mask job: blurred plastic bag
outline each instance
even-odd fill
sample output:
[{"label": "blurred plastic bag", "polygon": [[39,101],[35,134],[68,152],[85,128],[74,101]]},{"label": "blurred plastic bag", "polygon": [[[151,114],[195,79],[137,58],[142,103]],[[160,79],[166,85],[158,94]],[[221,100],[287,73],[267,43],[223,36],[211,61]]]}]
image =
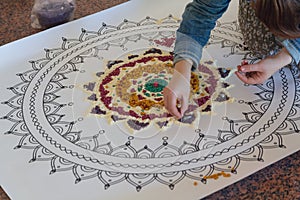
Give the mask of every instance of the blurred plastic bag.
[{"label": "blurred plastic bag", "polygon": [[34,28],[43,29],[55,26],[69,21],[73,19],[75,8],[75,0],[35,0],[35,1],[31,14],[31,26]]}]

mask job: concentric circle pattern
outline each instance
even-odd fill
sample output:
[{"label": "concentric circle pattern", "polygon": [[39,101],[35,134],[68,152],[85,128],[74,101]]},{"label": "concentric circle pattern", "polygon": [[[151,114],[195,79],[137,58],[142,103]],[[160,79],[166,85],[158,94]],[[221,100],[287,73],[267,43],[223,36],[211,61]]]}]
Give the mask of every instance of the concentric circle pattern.
[{"label": "concentric circle pattern", "polygon": [[[117,60],[109,62],[104,73],[97,73],[99,76],[95,82],[91,82],[84,87],[93,92],[88,99],[94,101],[92,113],[104,116],[110,116],[113,121],[119,121],[118,119],[126,121],[130,128],[135,131],[145,128],[151,123],[156,123],[158,127],[169,126],[175,121],[174,117],[170,115],[164,107],[163,88],[167,86],[173,75],[173,54],[156,48],[152,48],[138,55],[130,55],[124,60]],[[216,101],[221,102],[225,102],[230,100],[227,90],[231,85],[225,84],[222,80],[228,78],[231,70],[229,69],[218,68],[213,65],[213,61],[207,61],[201,63],[196,71],[192,72],[190,84],[191,90],[189,106],[187,111],[182,119],[176,122],[183,124],[192,124],[199,113],[207,113],[211,112],[212,103]],[[94,88],[88,87],[93,84]]]},{"label": "concentric circle pattern", "polygon": [[[251,162],[262,163],[266,154],[271,150],[281,151],[285,146],[285,137],[299,133],[300,91],[299,70],[294,66],[282,69],[262,85],[251,86],[242,84],[231,76],[233,66],[243,58],[252,63],[259,59],[249,52],[244,44],[236,21],[225,23],[218,22],[206,47],[207,51],[215,53],[219,65],[232,67],[215,67],[214,60],[204,59],[191,76],[191,91],[188,111],[183,119],[179,121],[174,120],[163,107],[163,91],[173,74],[172,51],[175,39],[175,33],[179,25],[179,20],[170,15],[162,20],[148,17],[137,22],[125,20],[116,26],[104,24],[96,31],[82,30],[77,39],[63,38],[60,48],[46,49],[44,58],[30,61],[31,68],[24,72],[18,72],[19,82],[8,88],[12,96],[1,103],[11,110],[1,119],[12,124],[5,134],[19,139],[14,149],[23,149],[31,152],[30,162],[48,162],[51,169],[50,174],[68,172],[74,175],[76,183],[94,178],[107,188],[127,183],[138,191],[147,186],[155,184],[162,184],[174,191],[177,185],[188,180],[199,181],[205,184],[215,184],[209,179],[228,178],[239,174],[239,168]],[[124,123],[137,134],[126,134],[118,127],[119,123]],[[214,103],[224,105],[211,115],[203,115],[198,122],[199,113],[211,113],[214,109]],[[166,129],[153,133],[152,124],[157,130]],[[103,117],[108,117],[113,123],[109,123]],[[136,48],[144,46],[143,50]]]}]

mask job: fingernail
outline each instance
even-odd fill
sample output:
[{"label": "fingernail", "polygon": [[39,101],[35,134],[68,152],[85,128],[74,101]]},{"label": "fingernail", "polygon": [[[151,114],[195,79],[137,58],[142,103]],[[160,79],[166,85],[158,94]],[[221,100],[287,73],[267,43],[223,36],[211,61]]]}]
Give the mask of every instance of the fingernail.
[{"label": "fingernail", "polygon": [[238,71],[241,71],[241,65],[238,65],[237,67]]},{"label": "fingernail", "polygon": [[243,71],[241,72],[245,71],[245,68],[240,65],[238,65],[237,69],[238,67],[238,71]]},{"label": "fingernail", "polygon": [[242,65],[247,65],[248,63],[248,61],[244,60],[242,61]]}]

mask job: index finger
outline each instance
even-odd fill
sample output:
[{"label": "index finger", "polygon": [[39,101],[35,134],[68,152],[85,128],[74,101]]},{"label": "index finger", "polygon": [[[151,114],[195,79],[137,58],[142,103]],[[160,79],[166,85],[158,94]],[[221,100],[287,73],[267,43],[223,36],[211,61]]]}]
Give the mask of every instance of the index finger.
[{"label": "index finger", "polygon": [[249,72],[260,71],[260,67],[256,64],[249,64],[245,65],[242,65],[240,68],[242,72]]}]

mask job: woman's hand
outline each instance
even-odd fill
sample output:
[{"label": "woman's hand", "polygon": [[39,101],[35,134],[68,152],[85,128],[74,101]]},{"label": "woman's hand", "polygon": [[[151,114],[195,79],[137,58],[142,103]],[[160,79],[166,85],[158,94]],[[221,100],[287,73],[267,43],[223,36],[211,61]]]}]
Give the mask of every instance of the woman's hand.
[{"label": "woman's hand", "polygon": [[284,47],[279,53],[273,56],[268,57],[254,64],[242,63],[242,66],[239,66],[239,70],[235,73],[239,79],[245,83],[250,84],[260,84],[267,80],[269,78],[277,71],[292,62],[292,58],[288,52]]},{"label": "woman's hand", "polygon": [[164,88],[163,92],[164,98],[164,103],[165,107],[169,112],[171,114],[177,118],[180,119],[184,114],[188,107],[188,103],[190,94],[190,82],[191,72],[192,62],[190,61],[182,60],[177,63],[176,63],[172,79],[171,80],[168,85]]}]

